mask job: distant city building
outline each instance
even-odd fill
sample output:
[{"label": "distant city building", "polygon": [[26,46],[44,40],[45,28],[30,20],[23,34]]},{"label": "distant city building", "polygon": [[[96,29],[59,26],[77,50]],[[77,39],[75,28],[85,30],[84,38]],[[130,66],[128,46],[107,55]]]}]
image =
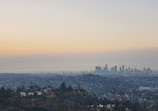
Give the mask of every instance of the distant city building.
[{"label": "distant city building", "polygon": [[97,73],[102,73],[102,67],[98,66],[96,66],[95,71]]},{"label": "distant city building", "polygon": [[132,68],[128,67],[128,71],[130,74],[131,69]]},{"label": "distant city building", "polygon": [[104,68],[103,66],[103,72],[108,72],[108,68],[107,63]]},{"label": "distant city building", "polygon": [[96,66],[95,69],[94,73],[97,74],[151,74],[152,72],[153,71],[149,68],[143,68],[143,70],[139,70],[136,68],[130,68],[132,67],[125,68],[125,66],[123,65],[119,67],[119,69],[119,71],[117,66],[115,66],[110,68],[110,71],[109,69],[107,63],[103,68],[99,66]]},{"label": "distant city building", "polygon": [[122,68],[120,66],[120,72],[122,72]]},{"label": "distant city building", "polygon": [[115,72],[117,72],[117,66],[115,66],[114,69]]},{"label": "distant city building", "polygon": [[152,73],[152,70],[149,68],[145,69],[147,68],[143,68],[143,72],[146,74]]},{"label": "distant city building", "polygon": [[124,72],[124,65],[122,65],[122,72]]},{"label": "distant city building", "polygon": [[115,72],[113,71],[115,70],[113,66],[110,70],[111,72]]}]

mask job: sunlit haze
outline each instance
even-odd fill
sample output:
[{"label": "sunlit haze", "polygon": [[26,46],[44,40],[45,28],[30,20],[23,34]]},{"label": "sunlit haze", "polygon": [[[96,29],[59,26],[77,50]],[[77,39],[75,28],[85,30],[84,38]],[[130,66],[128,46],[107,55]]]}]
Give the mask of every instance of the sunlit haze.
[{"label": "sunlit haze", "polygon": [[152,68],[158,71],[158,1],[156,0],[67,0],[63,1],[57,0],[0,0],[0,72],[37,72],[44,71],[48,72],[59,71],[83,71],[87,70],[89,71],[94,69],[95,65],[102,65],[106,64],[113,65],[120,65],[124,64],[128,66],[142,68],[147,66]]}]

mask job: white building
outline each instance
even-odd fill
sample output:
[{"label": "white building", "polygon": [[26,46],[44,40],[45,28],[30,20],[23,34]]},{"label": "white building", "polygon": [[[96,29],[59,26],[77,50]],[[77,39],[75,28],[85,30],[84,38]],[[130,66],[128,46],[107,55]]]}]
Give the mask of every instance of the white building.
[{"label": "white building", "polygon": [[103,108],[103,105],[99,104],[98,107]]},{"label": "white building", "polygon": [[34,94],[34,92],[28,92],[28,96],[33,96]]},{"label": "white building", "polygon": [[48,89],[44,89],[43,92],[46,93],[48,92]]},{"label": "white building", "polygon": [[38,96],[42,95],[42,92],[38,91],[36,91],[36,92]]},{"label": "white building", "polygon": [[94,105],[89,106],[92,107],[94,107]]},{"label": "white building", "polygon": [[20,92],[20,95],[23,97],[27,96],[27,93],[25,92]]}]

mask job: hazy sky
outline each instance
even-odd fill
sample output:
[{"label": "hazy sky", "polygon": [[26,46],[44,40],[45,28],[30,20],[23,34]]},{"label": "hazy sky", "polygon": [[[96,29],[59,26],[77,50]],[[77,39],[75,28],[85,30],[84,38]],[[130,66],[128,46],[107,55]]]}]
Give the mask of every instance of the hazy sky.
[{"label": "hazy sky", "polygon": [[150,66],[158,70],[158,64],[157,60],[158,54],[158,0],[0,0],[0,68],[1,72],[21,72],[38,71],[42,70],[47,71],[53,71],[67,70],[89,70],[93,68],[93,66],[106,63],[113,64],[126,64],[132,66]]}]

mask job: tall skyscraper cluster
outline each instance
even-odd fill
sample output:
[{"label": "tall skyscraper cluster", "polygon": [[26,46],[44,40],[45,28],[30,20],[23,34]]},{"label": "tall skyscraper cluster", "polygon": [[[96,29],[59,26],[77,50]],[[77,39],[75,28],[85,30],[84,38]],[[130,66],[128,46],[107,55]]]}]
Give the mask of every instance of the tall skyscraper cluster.
[{"label": "tall skyscraper cluster", "polygon": [[97,74],[148,74],[152,73],[152,70],[149,68],[145,68],[142,70],[136,69],[138,68],[134,68],[128,67],[126,69],[124,65],[123,65],[118,68],[118,66],[114,66],[110,68],[109,68],[107,64],[103,67],[97,66],[96,65],[94,73]]}]

